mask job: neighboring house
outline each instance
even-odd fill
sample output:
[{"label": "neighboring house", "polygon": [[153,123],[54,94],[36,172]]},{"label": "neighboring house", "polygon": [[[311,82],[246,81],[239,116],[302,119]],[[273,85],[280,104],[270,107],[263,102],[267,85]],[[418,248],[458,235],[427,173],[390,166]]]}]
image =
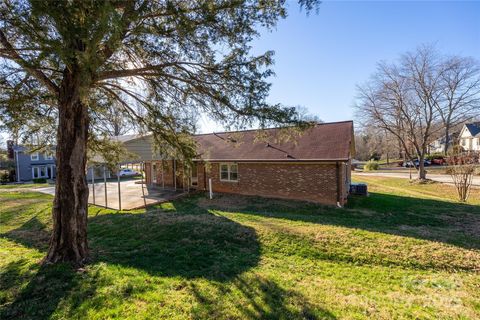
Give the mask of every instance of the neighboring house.
[{"label": "neighboring house", "polygon": [[[29,152],[28,148],[10,143],[8,143],[7,148],[8,148],[9,158],[14,161],[15,167],[15,180],[18,182],[32,181],[34,179],[55,179],[57,171],[56,168],[55,151],[53,147],[50,152]],[[86,172],[87,180],[90,184],[92,177],[92,169],[94,174],[94,178],[97,179],[111,178],[112,175],[109,169],[105,169],[105,174],[103,165],[99,165],[95,166],[89,166]]]},{"label": "neighboring house", "polygon": [[194,188],[198,190],[209,190],[209,178],[213,192],[231,193],[278,198],[303,200],[326,204],[343,206],[346,202],[351,180],[351,160],[355,151],[352,121],[318,124],[288,142],[281,139],[281,129],[252,130],[194,135],[194,139],[197,143],[197,158],[193,160],[193,167],[187,170],[182,163],[174,159],[158,159],[152,152],[152,136],[120,138],[127,150],[138,155],[145,162],[146,182],[153,185],[176,188]]},{"label": "neighboring house", "polygon": [[465,124],[460,132],[460,145],[464,151],[480,151],[480,122],[473,123],[469,123]]},{"label": "neighboring house", "polygon": [[[429,153],[444,153],[445,151],[445,143],[446,141],[445,136],[443,136],[433,141],[429,146]],[[458,143],[459,132],[455,132],[451,134],[449,136],[449,150]]]},{"label": "neighboring house", "polygon": [[29,149],[23,146],[15,145],[11,145],[10,147],[13,152],[13,159],[15,163],[16,181],[19,182],[42,178],[49,179],[55,179],[56,175],[56,168],[55,164],[54,149],[49,152],[30,152]]}]

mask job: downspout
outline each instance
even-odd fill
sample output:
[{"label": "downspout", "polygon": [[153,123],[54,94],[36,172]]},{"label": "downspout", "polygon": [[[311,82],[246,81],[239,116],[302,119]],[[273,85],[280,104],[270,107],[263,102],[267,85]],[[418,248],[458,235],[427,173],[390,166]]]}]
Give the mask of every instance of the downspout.
[{"label": "downspout", "polygon": [[173,159],[173,177],[174,187],[175,191],[177,189],[176,176],[176,161],[177,160]]},{"label": "downspout", "polygon": [[341,208],[342,207],[341,202],[341,189],[340,172],[340,162],[337,161],[336,164],[336,174],[337,192],[337,207]]},{"label": "downspout", "polygon": [[16,150],[15,153],[16,165],[17,169],[16,170],[16,174],[17,182],[20,182],[20,174],[19,167],[18,154],[18,150]]}]

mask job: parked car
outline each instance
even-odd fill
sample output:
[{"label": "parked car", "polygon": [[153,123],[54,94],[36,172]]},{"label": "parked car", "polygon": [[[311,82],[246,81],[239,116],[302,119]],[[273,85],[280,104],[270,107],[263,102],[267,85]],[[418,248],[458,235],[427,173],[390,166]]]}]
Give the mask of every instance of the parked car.
[{"label": "parked car", "polygon": [[[412,163],[412,161],[407,161],[403,163],[403,166],[408,168],[409,167],[417,167],[421,164],[420,163],[418,159],[414,159]],[[431,164],[432,163],[428,160],[424,159],[424,166],[430,166]]]},{"label": "parked car", "polygon": [[432,158],[431,163],[434,165],[442,165],[446,164],[447,161],[446,160],[444,157],[439,157],[441,156]]},{"label": "parked car", "polygon": [[119,172],[119,176],[121,177],[132,176],[137,176],[141,174],[131,169],[127,169],[129,168],[125,169],[121,169]]}]

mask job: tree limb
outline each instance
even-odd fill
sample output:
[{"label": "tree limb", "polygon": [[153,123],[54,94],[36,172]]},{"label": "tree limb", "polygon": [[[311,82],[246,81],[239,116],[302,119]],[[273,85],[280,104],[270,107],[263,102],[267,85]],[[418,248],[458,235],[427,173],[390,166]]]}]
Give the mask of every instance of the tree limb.
[{"label": "tree limb", "polygon": [[0,30],[0,42],[3,46],[4,50],[7,54],[7,56],[3,55],[2,56],[14,61],[22,67],[27,71],[40,82],[48,88],[48,90],[55,94],[58,94],[59,90],[58,86],[52,81],[41,71],[31,66],[27,61],[23,59],[13,47],[8,40],[2,30]]}]

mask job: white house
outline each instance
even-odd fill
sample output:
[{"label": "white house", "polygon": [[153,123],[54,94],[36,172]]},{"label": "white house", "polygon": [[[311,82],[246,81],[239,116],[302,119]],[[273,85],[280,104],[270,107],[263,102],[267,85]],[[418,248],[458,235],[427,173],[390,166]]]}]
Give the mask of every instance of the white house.
[{"label": "white house", "polygon": [[[446,141],[445,136],[443,136],[433,141],[429,146],[429,153],[441,153],[445,152],[445,147]],[[456,145],[458,141],[459,132],[455,132],[449,135],[449,149]]]},{"label": "white house", "polygon": [[465,151],[480,151],[480,122],[473,123],[468,123],[464,125],[460,133],[460,144]]}]

